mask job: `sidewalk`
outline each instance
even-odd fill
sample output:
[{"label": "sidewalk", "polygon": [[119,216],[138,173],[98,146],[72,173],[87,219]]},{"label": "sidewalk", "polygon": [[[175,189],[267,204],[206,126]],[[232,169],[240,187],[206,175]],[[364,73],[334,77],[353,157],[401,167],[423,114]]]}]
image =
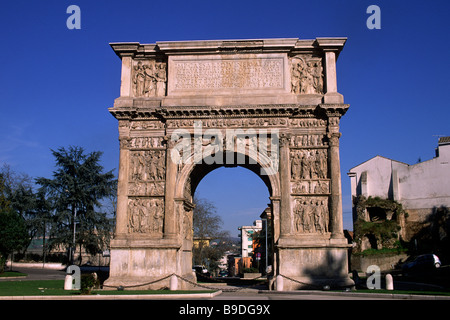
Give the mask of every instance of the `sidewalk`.
[{"label": "sidewalk", "polygon": [[[45,264],[41,262],[31,263],[14,262],[13,261],[12,266],[13,269],[18,268],[38,268],[56,270],[61,270],[65,269],[65,265],[64,265],[60,263],[45,263]],[[11,262],[9,259],[6,264],[7,268],[11,268]]]},{"label": "sidewalk", "polygon": [[0,296],[0,300],[158,300],[177,299],[175,300],[184,299],[188,300],[195,299],[210,299],[222,293],[222,291],[218,291],[211,293],[168,294],[141,294],[119,295],[71,295],[63,296],[65,295],[51,296]]},{"label": "sidewalk", "polygon": [[348,292],[325,291],[315,290],[299,290],[297,291],[283,291],[279,292],[275,291],[268,291],[272,294],[287,295],[321,295],[325,296],[346,297],[351,297],[355,299],[362,298],[386,299],[391,300],[450,300],[450,296],[432,295],[409,294],[389,293],[376,293],[376,289],[373,293],[366,293],[354,291]]}]

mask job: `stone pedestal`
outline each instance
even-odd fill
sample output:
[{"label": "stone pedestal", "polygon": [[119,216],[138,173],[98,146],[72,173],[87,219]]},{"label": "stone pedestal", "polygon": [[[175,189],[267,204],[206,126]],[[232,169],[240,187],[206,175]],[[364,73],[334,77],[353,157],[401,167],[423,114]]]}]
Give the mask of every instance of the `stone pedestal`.
[{"label": "stone pedestal", "polygon": [[333,239],[317,241],[317,239],[304,240],[296,239],[281,239],[278,246],[279,260],[284,262],[280,264],[279,270],[279,274],[284,277],[284,290],[311,289],[321,289],[327,285],[333,288],[339,288],[353,286],[354,282],[348,277],[348,267],[347,258],[348,246],[346,242],[342,241],[333,241]]},{"label": "stone pedestal", "polygon": [[[113,240],[111,244],[110,278],[105,283],[105,288],[110,289],[122,286],[126,289],[142,290],[146,289],[155,290],[163,288],[169,288],[171,275],[175,274],[191,281],[195,282],[196,280],[192,273],[191,263],[185,262],[181,264],[177,263],[180,259],[180,244],[174,241],[143,239],[139,240]],[[179,281],[178,286],[179,290],[192,288],[192,285],[185,281]]]}]

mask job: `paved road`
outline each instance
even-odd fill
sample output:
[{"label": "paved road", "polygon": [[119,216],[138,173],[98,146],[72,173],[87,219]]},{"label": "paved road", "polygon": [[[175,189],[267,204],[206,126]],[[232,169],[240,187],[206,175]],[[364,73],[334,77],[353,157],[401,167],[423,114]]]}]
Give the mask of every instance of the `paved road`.
[{"label": "paved road", "polygon": [[[255,288],[247,288],[233,292],[225,292],[212,298],[211,300],[371,300],[410,299],[406,297],[394,297],[387,295],[379,296],[372,294],[368,295],[354,294],[345,292],[339,293],[315,291],[307,291],[285,292],[280,293],[276,292],[264,292],[263,288],[253,287]],[[64,280],[66,274],[63,269],[48,269],[32,267],[26,267],[18,265],[13,265],[13,270],[28,274],[28,276],[21,280]],[[238,288],[236,287],[228,287],[221,285],[216,285],[217,289],[232,288]],[[405,282],[401,284],[405,287]],[[9,280],[1,280],[5,282]],[[398,283],[398,287],[400,287],[400,283]]]},{"label": "paved road", "polygon": [[326,294],[319,292],[315,293],[313,292],[308,292],[280,293],[259,293],[256,291],[253,292],[249,291],[242,292],[225,292],[212,298],[211,300],[237,300],[241,301],[250,300],[306,300],[383,300],[390,299],[385,297],[379,298],[375,296],[368,297],[364,296],[359,297],[351,296],[339,295],[339,293],[334,293]]},{"label": "paved road", "polygon": [[27,267],[22,266],[13,264],[13,270],[16,271],[24,273],[28,275],[27,277],[22,279],[23,280],[64,280],[65,278],[66,273],[64,270],[52,269],[43,268]]}]

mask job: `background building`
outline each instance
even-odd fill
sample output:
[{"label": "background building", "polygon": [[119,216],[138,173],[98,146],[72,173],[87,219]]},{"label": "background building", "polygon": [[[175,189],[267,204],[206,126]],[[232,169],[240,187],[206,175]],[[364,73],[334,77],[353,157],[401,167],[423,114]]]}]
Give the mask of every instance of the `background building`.
[{"label": "background building", "polygon": [[[421,245],[417,242],[427,243],[429,250],[441,250],[442,244],[448,242],[450,197],[450,137],[441,137],[433,159],[411,165],[380,156],[375,157],[352,168],[348,174],[351,180],[351,188],[353,203],[353,216],[354,224],[359,220],[370,222],[396,221],[399,227],[398,240],[415,242],[416,247]],[[368,247],[380,249],[379,239],[369,233],[365,235],[358,234],[355,226],[355,238],[367,236],[367,245],[362,242],[363,249]]]},{"label": "background building", "polygon": [[258,220],[254,221],[253,226],[243,226],[238,229],[242,232],[240,234],[241,240],[241,257],[245,258],[246,257],[252,257],[255,247],[255,237],[262,229],[262,220]]}]

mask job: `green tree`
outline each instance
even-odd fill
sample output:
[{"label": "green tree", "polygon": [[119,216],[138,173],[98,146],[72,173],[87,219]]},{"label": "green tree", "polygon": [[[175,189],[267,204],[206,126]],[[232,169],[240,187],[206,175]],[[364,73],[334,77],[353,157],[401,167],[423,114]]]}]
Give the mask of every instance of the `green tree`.
[{"label": "green tree", "polygon": [[[105,173],[103,167],[99,164],[102,153],[97,151],[86,154],[83,148],[70,146],[67,150],[61,147],[56,151],[52,150],[56,163],[56,169],[53,173],[53,179],[41,178],[36,179],[37,184],[41,186],[39,192],[46,195],[53,211],[49,245],[51,247],[62,245],[72,249],[71,263],[73,263],[73,254],[78,243],[80,249],[83,245],[89,254],[96,254],[107,246],[113,227],[113,221],[106,213],[99,210],[102,206],[102,200],[112,195],[115,191],[115,178],[112,170]],[[75,244],[73,240],[75,236]],[[79,263],[81,264],[81,257]]]},{"label": "green tree", "polygon": [[[222,245],[225,240],[228,240],[230,236],[228,231],[223,231],[221,227],[223,223],[221,217],[216,214],[217,210],[213,203],[205,199],[194,198],[194,202],[195,206],[193,214],[193,227],[194,239],[198,239],[198,245],[193,247],[193,265],[202,265],[207,264],[212,272],[217,266],[220,259],[228,248],[227,246]],[[214,240],[220,244],[214,247],[206,244],[210,242],[205,240]]]},{"label": "green tree", "polygon": [[4,271],[4,266],[6,262],[8,255],[14,251],[25,249],[29,242],[29,236],[24,219],[14,211],[10,209],[5,209],[0,211],[0,273]]},{"label": "green tree", "polygon": [[19,215],[23,219],[29,234],[29,243],[22,249],[26,250],[31,242],[33,238],[37,236],[40,230],[37,221],[37,200],[36,195],[33,190],[31,184],[27,182],[22,182],[16,185],[12,184],[11,187],[9,197],[10,205],[11,209]]},{"label": "green tree", "polygon": [[5,182],[4,175],[1,171],[0,174],[0,210],[11,207],[9,205],[10,203],[7,198],[6,193],[6,187]]},{"label": "green tree", "polygon": [[12,209],[5,193],[6,193],[7,186],[5,183],[4,175],[0,172],[0,273],[4,272],[4,268],[8,255],[14,251],[23,249],[29,242],[29,237],[24,219]]},{"label": "green tree", "polygon": [[[46,239],[46,231],[50,225],[51,211],[51,207],[43,192],[34,192],[33,187],[32,178],[25,174],[14,172],[9,165],[3,164],[0,170],[4,182],[1,188],[3,192],[1,192],[3,200],[0,200],[0,203],[7,201],[8,207],[18,214],[24,219],[29,235],[29,241],[37,237],[42,236],[44,242],[43,245],[43,249],[44,263],[45,261],[46,247],[45,243]],[[29,242],[23,249],[25,250],[29,247]]]}]

